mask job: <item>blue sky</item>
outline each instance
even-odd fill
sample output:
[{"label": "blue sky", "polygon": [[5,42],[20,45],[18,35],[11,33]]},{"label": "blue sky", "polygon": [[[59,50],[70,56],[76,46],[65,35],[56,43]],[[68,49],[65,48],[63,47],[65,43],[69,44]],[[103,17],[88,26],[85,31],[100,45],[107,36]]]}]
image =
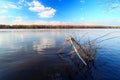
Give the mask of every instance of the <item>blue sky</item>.
[{"label": "blue sky", "polygon": [[119,26],[120,24],[120,0],[0,0],[0,24],[77,24],[94,25],[112,25]]}]

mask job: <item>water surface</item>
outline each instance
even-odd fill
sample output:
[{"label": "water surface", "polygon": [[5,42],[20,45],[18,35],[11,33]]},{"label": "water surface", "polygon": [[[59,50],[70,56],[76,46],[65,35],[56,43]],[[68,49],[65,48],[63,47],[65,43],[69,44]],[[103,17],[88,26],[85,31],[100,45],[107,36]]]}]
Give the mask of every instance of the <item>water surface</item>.
[{"label": "water surface", "polygon": [[70,59],[68,55],[69,49],[65,49],[63,52],[65,53],[64,57],[67,61],[66,62],[62,61],[56,53],[62,46],[62,45],[64,41],[67,37],[74,36],[77,41],[79,41],[82,36],[85,36],[81,39],[84,41],[88,39],[93,40],[98,37],[102,36],[108,33],[110,33],[108,35],[99,39],[99,41],[101,41],[105,39],[110,38],[117,36],[119,37],[120,33],[120,29],[1,29],[0,32],[0,80],[120,80],[120,75],[119,77],[120,71],[120,38],[115,38],[104,41],[98,44],[98,45],[102,49],[98,49],[94,64],[90,66],[85,67],[87,66],[78,65],[82,62],[78,61],[77,57],[73,59]]}]

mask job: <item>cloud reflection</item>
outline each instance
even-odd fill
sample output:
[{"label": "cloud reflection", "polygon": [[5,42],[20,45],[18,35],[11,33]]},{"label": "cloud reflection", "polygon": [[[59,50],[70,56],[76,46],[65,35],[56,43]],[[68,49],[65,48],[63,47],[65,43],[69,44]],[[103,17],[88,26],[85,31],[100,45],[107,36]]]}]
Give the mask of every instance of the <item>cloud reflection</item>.
[{"label": "cloud reflection", "polygon": [[2,43],[3,39],[0,37],[0,46]]},{"label": "cloud reflection", "polygon": [[43,51],[44,49],[51,48],[56,46],[56,43],[54,39],[50,38],[44,38],[39,41],[41,42],[34,42],[33,45],[33,50],[37,51],[40,52],[38,51]]},{"label": "cloud reflection", "polygon": [[23,49],[25,47],[21,45],[17,45],[13,44],[8,46],[10,50],[14,51],[18,51]]}]

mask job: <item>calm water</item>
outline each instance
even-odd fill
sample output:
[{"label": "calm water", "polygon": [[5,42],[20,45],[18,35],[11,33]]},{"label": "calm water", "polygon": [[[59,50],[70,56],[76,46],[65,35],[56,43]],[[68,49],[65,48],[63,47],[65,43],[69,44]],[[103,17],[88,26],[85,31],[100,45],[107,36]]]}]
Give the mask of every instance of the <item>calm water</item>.
[{"label": "calm water", "polygon": [[97,50],[97,53],[94,64],[92,64],[89,66],[84,66],[80,65],[81,61],[78,61],[77,57],[73,59],[69,58],[68,53],[69,49],[66,49],[62,52],[64,52],[63,58],[64,57],[66,61],[62,61],[56,53],[58,50],[62,48],[62,44],[66,38],[70,36],[74,36],[76,40],[79,40],[82,36],[82,40],[86,40],[88,39],[93,40],[98,37],[99,37],[108,33],[110,33],[110,34],[106,36],[99,39],[99,41],[101,41],[105,39],[110,38],[117,36],[120,36],[120,30],[118,29],[33,29],[18,29],[20,30],[14,29],[4,29],[0,30],[0,80],[120,80],[120,37],[118,38],[110,39],[100,43],[97,45],[101,48]]}]

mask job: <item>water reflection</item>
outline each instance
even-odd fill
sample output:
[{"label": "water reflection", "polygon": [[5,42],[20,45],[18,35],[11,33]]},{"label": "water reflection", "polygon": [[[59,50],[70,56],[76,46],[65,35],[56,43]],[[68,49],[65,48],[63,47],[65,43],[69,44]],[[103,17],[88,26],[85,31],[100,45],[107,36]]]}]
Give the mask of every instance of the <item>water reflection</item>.
[{"label": "water reflection", "polygon": [[56,46],[56,43],[54,39],[50,38],[43,38],[38,42],[34,42],[33,45],[33,50],[37,51],[40,52],[38,51],[43,51],[44,49],[51,48]]},{"label": "water reflection", "polygon": [[2,41],[3,41],[1,37],[0,38],[0,45],[2,45]]}]

